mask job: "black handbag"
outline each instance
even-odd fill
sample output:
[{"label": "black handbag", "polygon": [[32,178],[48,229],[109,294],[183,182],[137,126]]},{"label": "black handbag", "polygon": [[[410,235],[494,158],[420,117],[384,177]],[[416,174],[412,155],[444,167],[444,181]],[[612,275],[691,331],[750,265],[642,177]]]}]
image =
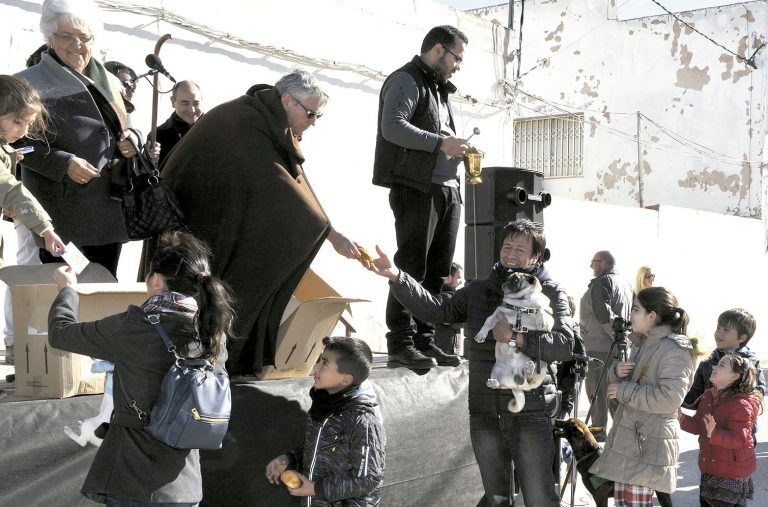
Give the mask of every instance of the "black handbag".
[{"label": "black handbag", "polygon": [[150,415],[140,409],[126,385],[121,381],[123,395],[130,406],[144,423],[144,430],[158,440],[172,447],[182,449],[220,449],[228,427],[231,409],[231,395],[229,379],[226,372],[217,373],[207,359],[191,359],[180,356],[172,342],[159,322],[159,315],[151,314],[146,317],[162,339],[168,351],[177,358],[163,379],[159,396],[152,409]]},{"label": "black handbag", "polygon": [[160,178],[159,171],[146,160],[143,151],[129,137],[129,140],[138,154],[126,160],[128,168],[127,183],[122,199],[122,207],[129,239],[136,240],[150,238],[166,230],[182,229],[184,218],[182,210],[172,189]]}]

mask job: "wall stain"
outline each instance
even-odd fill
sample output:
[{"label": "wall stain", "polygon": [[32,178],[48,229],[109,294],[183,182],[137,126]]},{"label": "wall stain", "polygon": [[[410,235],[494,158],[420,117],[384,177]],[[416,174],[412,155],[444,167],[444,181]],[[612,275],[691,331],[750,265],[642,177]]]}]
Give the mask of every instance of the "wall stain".
[{"label": "wall stain", "polygon": [[[597,90],[600,84],[600,80],[599,79],[595,81],[594,86],[590,87],[587,82],[584,82],[580,93],[594,98],[599,96]],[[594,76],[589,76],[592,77]]]},{"label": "wall stain", "polygon": [[689,66],[693,57],[693,53],[688,50],[687,45],[681,45],[681,51],[680,60],[683,67],[677,71],[677,80],[675,85],[682,88],[691,89],[701,91],[706,84],[710,82],[709,70],[709,66],[702,68]]},{"label": "wall stain", "polygon": [[737,174],[728,174],[719,170],[710,170],[706,168],[700,171],[688,171],[685,179],[678,180],[678,185],[682,188],[701,189],[706,191],[714,187],[719,189],[720,191],[730,193],[733,197],[740,193],[744,194],[742,198],[746,195],[748,188],[741,189],[741,177]]}]

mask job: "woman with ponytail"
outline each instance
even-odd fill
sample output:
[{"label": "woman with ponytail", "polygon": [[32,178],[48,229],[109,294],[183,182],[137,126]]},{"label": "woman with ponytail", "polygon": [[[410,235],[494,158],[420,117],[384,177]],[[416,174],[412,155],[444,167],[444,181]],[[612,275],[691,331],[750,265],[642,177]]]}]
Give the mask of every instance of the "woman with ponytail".
[{"label": "woman with ponytail", "polygon": [[608,402],[618,404],[615,420],[606,441],[603,454],[589,470],[595,475],[614,482],[614,506],[652,506],[654,491],[672,494],[675,490],[679,432],[677,412],[691,383],[695,362],[694,348],[686,335],[689,316],[679,305],[675,296],[663,287],[651,287],[641,290],[636,296],[631,311],[632,333],[629,338],[632,343],[631,356],[627,361],[619,361],[608,373]]},{"label": "woman with ponytail", "polygon": [[[209,250],[201,241],[186,233],[175,232],[161,236],[146,279],[148,299],[140,306],[130,306],[126,312],[89,323],[78,323],[78,293],[72,288],[77,282],[75,274],[66,266],[54,272],[54,281],[60,291],[49,312],[49,344],[56,348],[115,362],[115,385],[128,384],[137,404],[149,413],[159,395],[162,379],[174,360],[146,317],[150,313],[159,315],[162,325],[182,356],[208,358],[217,370],[223,370],[226,359],[226,339],[231,336],[233,316],[232,303],[227,289],[221,281],[210,275]],[[82,488],[83,495],[91,499],[111,506],[144,505],[195,506],[202,500],[202,484],[198,450],[178,449],[167,446],[147,433],[124,397],[115,395],[112,420]]]}]

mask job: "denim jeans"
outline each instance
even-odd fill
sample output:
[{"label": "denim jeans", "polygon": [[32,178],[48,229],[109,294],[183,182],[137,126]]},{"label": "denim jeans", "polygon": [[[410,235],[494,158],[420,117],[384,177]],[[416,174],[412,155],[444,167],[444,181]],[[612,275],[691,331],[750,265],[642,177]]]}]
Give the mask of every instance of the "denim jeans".
[{"label": "denim jeans", "polygon": [[513,505],[514,492],[511,478],[512,464],[526,505],[533,507],[556,507],[560,505],[553,468],[556,452],[550,415],[543,411],[524,411],[517,414],[503,414],[499,417],[470,415],[470,436],[476,460],[481,474],[487,507]]},{"label": "denim jeans", "polygon": [[[461,201],[458,188],[446,187],[432,184],[428,193],[397,185],[391,188],[389,197],[390,205],[394,215],[398,251],[394,254],[394,264],[419,282],[433,295],[440,292],[443,282],[442,277],[448,276],[453,258],[460,221]],[[411,344],[423,350],[434,340],[434,325],[416,320],[390,292],[387,303],[386,312],[388,351],[395,354]]]},{"label": "denim jeans", "polygon": [[199,505],[199,503],[159,503],[147,502],[107,495],[106,507],[195,507]]}]

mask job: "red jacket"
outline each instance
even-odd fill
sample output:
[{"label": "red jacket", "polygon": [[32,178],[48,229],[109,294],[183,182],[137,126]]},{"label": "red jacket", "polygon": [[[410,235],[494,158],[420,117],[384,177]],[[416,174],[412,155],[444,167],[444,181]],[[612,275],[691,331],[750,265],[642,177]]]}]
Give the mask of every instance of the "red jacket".
[{"label": "red jacket", "polygon": [[[728,478],[743,479],[750,477],[756,468],[756,460],[752,429],[760,409],[760,403],[755,396],[739,393],[718,393],[715,387],[705,391],[694,417],[685,415],[681,421],[681,427],[684,431],[699,435],[699,466],[702,473]],[[710,439],[706,436],[707,432],[703,419],[705,414],[712,414],[717,423]]]}]

